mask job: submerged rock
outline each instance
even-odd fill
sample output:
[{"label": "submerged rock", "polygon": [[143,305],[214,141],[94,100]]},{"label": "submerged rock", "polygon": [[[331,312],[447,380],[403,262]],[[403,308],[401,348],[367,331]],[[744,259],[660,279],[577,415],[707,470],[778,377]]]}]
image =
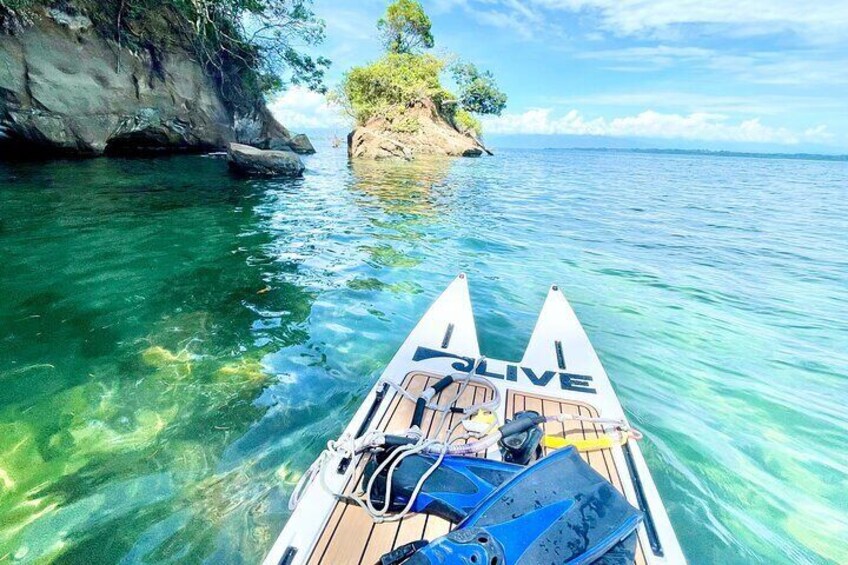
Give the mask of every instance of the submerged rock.
[{"label": "submerged rock", "polygon": [[145,364],[155,367],[160,367],[175,363],[187,363],[191,361],[191,355],[186,351],[175,353],[161,346],[152,346],[142,351],[141,356]]},{"label": "submerged rock", "polygon": [[488,151],[476,137],[469,133],[462,133],[442,115],[435,103],[428,99],[423,99],[391,115],[384,115],[373,118],[350,133],[348,137],[348,152],[350,157],[357,158],[383,159],[388,158],[413,159],[415,155],[433,155],[477,157]]},{"label": "submerged rock", "polygon": [[218,380],[222,382],[240,384],[251,382],[258,383],[265,381],[268,377],[259,361],[247,359],[241,359],[237,362],[229,363],[220,367],[216,373]]},{"label": "submerged rock", "polygon": [[242,174],[261,176],[274,176],[301,177],[305,168],[299,157],[291,151],[262,150],[247,145],[230,143],[228,153],[228,161],[231,169]]}]

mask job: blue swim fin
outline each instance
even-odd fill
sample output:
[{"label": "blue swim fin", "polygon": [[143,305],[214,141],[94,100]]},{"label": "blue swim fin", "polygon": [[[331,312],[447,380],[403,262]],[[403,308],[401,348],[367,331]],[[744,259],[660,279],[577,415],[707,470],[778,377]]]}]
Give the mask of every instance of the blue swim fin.
[{"label": "blue swim fin", "polygon": [[[411,508],[411,512],[432,514],[453,522],[460,522],[496,488],[522,470],[524,466],[475,457],[445,456],[442,462],[425,481]],[[395,469],[392,476],[391,502],[389,508],[394,513],[405,507],[421,477],[437,461],[435,456],[418,454],[406,457]],[[382,508],[385,503],[387,475],[385,470],[375,479],[371,492],[371,500],[375,507]],[[361,486],[365,490],[380,460],[372,459],[367,463]]]},{"label": "blue swim fin", "polygon": [[453,563],[474,563],[492,565],[528,565],[542,563],[586,564],[600,561],[619,562],[629,554],[631,561],[635,543],[635,532],[642,518],[642,513],[632,507],[612,485],[584,462],[573,447],[558,451],[521,470],[483,499],[452,532],[435,540],[415,553],[406,564],[411,565],[427,565]]}]

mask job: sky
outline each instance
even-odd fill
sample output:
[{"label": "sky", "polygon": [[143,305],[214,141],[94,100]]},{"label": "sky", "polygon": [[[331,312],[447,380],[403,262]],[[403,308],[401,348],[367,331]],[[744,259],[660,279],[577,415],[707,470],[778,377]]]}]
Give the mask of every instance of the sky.
[{"label": "sky", "polygon": [[[483,119],[486,139],[532,140],[535,145],[622,146],[622,139],[635,146],[798,152],[848,152],[848,0],[422,0],[432,20],[436,54],[456,55],[492,72],[510,100],[502,116]],[[317,51],[333,60],[327,84],[336,85],[348,68],[377,59],[382,51],[374,25],[389,3],[384,0],[315,0],[314,11],[326,21],[327,40]],[[320,95],[294,86],[271,102],[271,109],[290,130],[331,128],[343,134],[351,124]]]}]

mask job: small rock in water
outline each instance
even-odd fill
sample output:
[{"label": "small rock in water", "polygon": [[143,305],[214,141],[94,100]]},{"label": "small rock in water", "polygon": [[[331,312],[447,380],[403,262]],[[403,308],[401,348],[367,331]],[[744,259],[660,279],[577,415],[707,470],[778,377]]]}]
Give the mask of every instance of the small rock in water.
[{"label": "small rock in water", "polygon": [[308,137],[304,134],[297,134],[291,139],[290,146],[293,151],[300,154],[314,154],[316,151]]},{"label": "small rock in water", "polygon": [[316,151],[308,137],[304,134],[298,134],[291,137],[279,137],[265,140],[260,144],[249,144],[255,147],[262,149],[285,151],[292,151],[299,154],[314,154]]},{"label": "small rock in water", "polygon": [[230,143],[228,153],[228,160],[230,168],[240,173],[255,176],[274,176],[301,177],[305,168],[299,157],[293,151],[285,151],[263,150],[249,146],[235,143]]}]

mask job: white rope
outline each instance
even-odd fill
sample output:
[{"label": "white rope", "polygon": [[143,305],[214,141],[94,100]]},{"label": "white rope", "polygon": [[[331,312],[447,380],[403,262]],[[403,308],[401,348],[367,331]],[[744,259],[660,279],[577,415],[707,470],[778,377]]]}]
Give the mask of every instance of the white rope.
[{"label": "white rope", "polygon": [[[362,494],[347,496],[331,488],[326,472],[332,462],[347,458],[350,462],[340,480],[336,476],[336,484],[346,485],[359,465],[359,461],[363,453],[382,448],[385,443],[385,432],[372,430],[357,439],[347,434],[335,441],[329,441],[325,450],[300,479],[289,500],[289,509],[293,510],[300,500],[307,487],[318,475],[323,489],[338,498],[344,497],[355,502],[367,512],[375,522],[388,522],[400,520],[409,514],[417,496],[427,480],[441,464],[446,455],[471,455],[488,450],[501,439],[500,431],[491,432],[498,426],[497,409],[500,404],[500,392],[489,381],[475,374],[484,357],[474,361],[470,371],[465,373],[455,372],[450,375],[458,386],[453,398],[445,404],[432,403],[433,391],[430,386],[417,397],[398,384],[384,379],[379,382],[387,384],[404,398],[414,403],[421,397],[427,400],[426,406],[440,416],[437,427],[426,436],[417,426],[398,434],[413,438],[415,442],[395,448],[374,470]],[[435,460],[418,480],[405,507],[397,513],[390,513],[392,497],[392,479],[395,472],[405,459],[421,453],[435,456]],[[642,435],[631,429],[624,420],[581,416],[569,414],[561,414],[545,417],[548,422],[576,421],[615,427],[638,438]],[[494,390],[493,399],[456,410],[453,406],[472,383]],[[454,437],[456,431],[470,415],[481,410],[490,411],[495,417],[486,430],[480,433],[470,432]],[[374,508],[371,496],[377,477],[386,474],[385,498],[380,508]],[[463,414],[462,418],[447,430],[446,439],[442,441],[438,439],[444,431],[451,413]],[[479,441],[459,444],[455,442],[474,439]]]},{"label": "white rope", "polygon": [[560,422],[569,421],[577,421],[605,425],[610,425],[623,428],[629,428],[627,422],[622,419],[618,419],[594,417],[590,417],[568,414],[563,414],[565,413],[546,417],[548,421],[556,421]]},{"label": "white rope", "polygon": [[[422,438],[414,445],[399,447],[384,461],[375,469],[369,480],[362,498],[356,500],[371,516],[376,523],[396,521],[400,520],[410,513],[412,507],[424,483],[441,464],[449,449],[455,431],[462,423],[463,418],[451,427],[447,434],[446,441],[441,442],[437,439],[426,439]],[[392,498],[392,479],[395,471],[407,457],[421,453],[426,450],[437,453],[437,458],[418,480],[405,507],[397,513],[389,515]],[[482,359],[474,363],[471,372],[463,374],[453,374],[454,382],[461,381],[454,396],[444,407],[438,405],[437,410],[442,415],[435,431],[431,435],[437,438],[441,435],[448,420],[452,405],[462,396],[472,378],[472,374],[477,368]],[[385,469],[386,479],[384,500],[382,508],[374,508],[371,499],[371,495],[376,479]],[[463,410],[464,415],[473,408],[479,409],[476,405]]]},{"label": "white rope", "polygon": [[[492,399],[487,401],[471,405],[462,409],[463,413],[467,414],[471,412],[476,412],[481,409],[492,411],[500,404],[500,393],[497,388],[492,386],[490,382],[485,378],[474,375],[472,372],[476,371],[480,361],[485,359],[481,357],[479,361],[474,364],[471,372],[467,373],[456,372],[449,375],[454,378],[455,382],[462,380],[468,383],[472,383],[492,389],[494,393]],[[420,398],[424,396],[423,393],[417,396],[412,394],[399,384],[388,380],[382,380],[377,384],[387,384],[399,394],[408,400],[414,403]],[[430,402],[429,398],[426,404],[426,408],[439,412],[451,411],[451,403],[445,405],[441,405]]]},{"label": "white rope", "polygon": [[[451,445],[456,441],[481,437],[486,434],[467,433],[454,438],[455,432],[470,415],[484,409],[495,414],[500,402],[500,392],[485,379],[474,374],[485,358],[481,357],[473,362],[471,370],[465,373],[455,372],[450,375],[459,386],[450,401],[443,405],[432,403],[433,391],[430,386],[418,396],[414,396],[397,383],[381,380],[403,397],[414,403],[421,397],[427,400],[426,407],[440,415],[439,423],[430,435],[436,439],[443,434],[450,413],[459,413],[464,416],[447,431],[446,441],[427,439],[416,426],[401,434],[415,437],[415,443],[396,448],[373,472],[362,497],[348,496],[367,511],[376,522],[400,520],[409,513],[414,501],[427,479],[440,465],[447,453],[473,453],[482,448],[488,449],[492,442],[487,440],[461,445]],[[337,492],[330,486],[326,473],[331,461],[349,458],[351,462],[337,484],[346,485],[358,465],[362,453],[374,448],[380,448],[385,442],[385,433],[372,430],[356,440],[348,434],[335,441],[329,441],[327,447],[301,478],[293,491],[289,501],[289,509],[293,510],[300,501],[307,487],[318,476],[324,489],[337,498],[344,497],[343,493]],[[423,452],[436,456],[435,461],[419,479],[405,508],[398,513],[390,515],[392,478],[395,471],[405,458]],[[472,383],[491,389],[494,393],[492,399],[455,410],[453,406]],[[385,470],[387,474],[385,502],[381,508],[374,508],[370,496],[377,476]],[[497,424],[496,418],[485,432],[491,431]]]},{"label": "white rope", "polygon": [[[376,523],[399,521],[409,514],[420,491],[427,480],[441,464],[448,451],[451,442],[460,438],[453,438],[454,431],[461,425],[461,420],[449,429],[447,441],[443,442],[434,439],[430,439],[413,446],[404,446],[399,448],[373,472],[365,491],[361,499],[355,499],[371,516]],[[436,458],[429,468],[424,472],[417,482],[405,507],[397,513],[389,514],[392,497],[392,482],[393,474],[405,458],[424,452],[425,451],[438,454]],[[382,508],[375,509],[372,504],[370,495],[378,475],[382,473],[388,467],[386,475],[385,500]],[[439,426],[440,430],[447,420],[445,412]],[[394,455],[399,451],[402,451],[399,455]]]}]

